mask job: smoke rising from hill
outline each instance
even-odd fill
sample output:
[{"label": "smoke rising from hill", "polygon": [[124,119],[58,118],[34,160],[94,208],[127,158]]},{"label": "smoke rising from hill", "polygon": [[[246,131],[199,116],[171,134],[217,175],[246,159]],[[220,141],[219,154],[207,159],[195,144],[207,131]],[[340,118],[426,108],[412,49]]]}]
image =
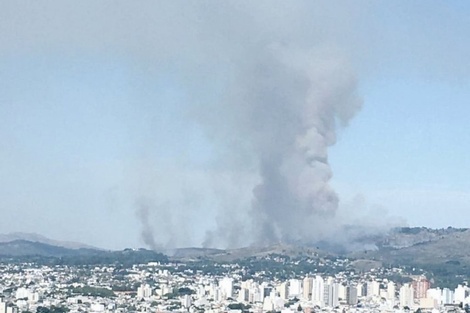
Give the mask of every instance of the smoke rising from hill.
[{"label": "smoke rising from hill", "polygon": [[[45,1],[41,4],[33,3],[14,19],[8,19],[9,9],[0,13],[6,27],[17,29],[17,34],[1,32],[2,53],[48,51],[62,56],[91,55],[126,59],[134,70],[144,76],[172,74],[188,98],[183,108],[204,132],[214,149],[214,164],[194,175],[187,173],[179,175],[180,180],[169,181],[178,173],[166,173],[157,184],[153,178],[147,183],[138,182],[134,186],[148,186],[135,192],[137,199],[151,199],[145,203],[137,202],[136,217],[141,221],[143,241],[153,249],[171,241],[176,245],[194,244],[191,237],[192,216],[215,216],[215,222],[199,227],[207,230],[204,244],[208,246],[259,244],[278,242],[310,242],[322,236],[333,227],[339,200],[330,183],[332,170],[328,162],[328,148],[335,144],[338,130],[346,125],[361,107],[361,100],[357,93],[357,78],[345,44],[356,17],[356,5],[344,5],[305,1],[235,1],[190,3],[182,1],[155,2],[145,1],[137,3],[104,1],[99,3],[86,1],[71,5],[53,1]],[[211,212],[204,211],[205,202],[192,199],[196,193],[219,199]],[[215,184],[222,175],[225,187],[207,188],[201,186]],[[157,115],[162,109],[156,102],[147,113]],[[157,190],[163,185],[176,187],[170,193]],[[177,192],[172,192],[181,185],[187,186]],[[213,191],[222,188],[225,195]],[[170,200],[158,199],[165,194]],[[237,203],[240,197],[248,201]],[[239,185],[246,184],[234,194]]]},{"label": "smoke rising from hill", "polygon": [[[277,242],[316,242],[331,238],[342,243],[400,222],[383,216],[381,204],[393,214],[409,216],[414,224],[424,222],[436,226],[463,222],[457,218],[466,208],[465,161],[466,140],[460,126],[465,124],[470,45],[467,39],[470,26],[468,5],[458,2],[419,3],[408,1],[309,1],[305,0],[209,1],[94,1],[27,0],[0,2],[0,133],[1,211],[8,231],[25,230],[117,248],[146,244],[152,248],[197,245],[220,247]],[[343,137],[345,145],[338,148],[337,169],[330,167],[331,149],[340,133],[362,106],[357,86],[368,98],[367,110],[354,129]],[[347,203],[356,194],[363,193],[372,203]],[[61,227],[50,228],[36,222],[43,217]],[[451,151],[457,162],[447,162],[440,151]],[[342,175],[333,182],[340,199],[331,184],[334,171]],[[354,225],[342,233],[340,224]],[[445,215],[443,207],[459,213]],[[426,214],[431,206],[438,214]],[[367,226],[366,230],[354,228],[359,224]]]},{"label": "smoke rising from hill", "polygon": [[[230,116],[230,121],[226,125],[238,139],[247,142],[248,148],[255,161],[259,182],[254,186],[251,207],[249,214],[252,222],[254,241],[259,244],[266,244],[276,242],[311,242],[330,228],[335,221],[335,214],[338,207],[338,196],[329,184],[333,172],[328,162],[328,148],[336,142],[336,133],[339,128],[347,124],[361,106],[361,101],[357,95],[355,75],[343,60],[318,51],[300,50],[285,46],[269,46],[261,48],[253,59],[239,67],[236,81],[230,88],[221,104],[223,113],[221,117]],[[222,227],[219,235],[227,231],[224,227],[227,221]],[[232,212],[223,212],[223,214],[231,218]]]}]

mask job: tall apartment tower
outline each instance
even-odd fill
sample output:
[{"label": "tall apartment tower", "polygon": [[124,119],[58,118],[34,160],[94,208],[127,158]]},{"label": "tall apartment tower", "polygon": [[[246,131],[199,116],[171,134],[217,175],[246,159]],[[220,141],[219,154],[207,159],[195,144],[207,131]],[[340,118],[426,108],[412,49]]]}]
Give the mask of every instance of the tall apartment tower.
[{"label": "tall apartment tower", "polygon": [[322,277],[318,275],[313,279],[312,292],[312,302],[316,305],[324,306],[324,302],[323,304],[324,296],[324,281]]},{"label": "tall apartment tower", "polygon": [[308,276],[304,278],[303,283],[303,299],[308,301],[312,299],[312,292],[313,278]]},{"label": "tall apartment tower", "polygon": [[302,290],[301,281],[297,279],[291,279],[289,282],[289,297],[296,297],[301,295],[302,294]]},{"label": "tall apartment tower", "polygon": [[324,298],[323,302],[325,306],[333,308],[339,305],[338,297],[338,284],[333,281],[328,281],[324,286]]},{"label": "tall apartment tower", "polygon": [[394,282],[390,281],[389,281],[387,285],[387,300],[389,300],[394,306],[395,300],[396,290]]},{"label": "tall apartment tower", "polygon": [[412,285],[414,289],[414,297],[417,299],[426,298],[427,294],[427,290],[430,289],[431,284],[430,283],[424,276],[422,276],[418,278],[414,280],[413,279]]},{"label": "tall apartment tower", "polygon": [[221,295],[223,299],[232,298],[233,296],[233,279],[228,277],[224,277],[220,282],[219,280],[219,287],[222,294],[223,295]]},{"label": "tall apartment tower", "polygon": [[370,281],[368,282],[367,283],[367,296],[368,298],[377,297],[380,295],[380,286],[379,282],[375,281]]},{"label": "tall apartment tower", "polygon": [[400,307],[404,307],[407,306],[411,308],[414,304],[414,289],[411,284],[405,283],[400,289],[399,293]]},{"label": "tall apartment tower", "polygon": [[279,294],[280,298],[284,299],[284,300],[288,299],[288,294],[289,296],[288,289],[288,284],[287,282],[283,282],[278,288],[279,288]]},{"label": "tall apartment tower", "polygon": [[348,305],[356,305],[358,302],[358,290],[356,286],[347,286],[346,289],[346,301]]},{"label": "tall apartment tower", "polygon": [[138,287],[137,292],[137,298],[140,299],[146,299],[151,297],[152,295],[152,289],[149,284],[145,284]]}]

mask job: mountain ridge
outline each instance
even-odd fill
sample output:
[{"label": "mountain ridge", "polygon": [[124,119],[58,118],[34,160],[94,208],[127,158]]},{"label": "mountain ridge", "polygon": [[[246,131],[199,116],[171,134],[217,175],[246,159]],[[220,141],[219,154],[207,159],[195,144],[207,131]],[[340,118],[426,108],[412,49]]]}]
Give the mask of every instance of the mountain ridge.
[{"label": "mountain ridge", "polygon": [[103,249],[90,245],[78,242],[72,241],[67,241],[57,240],[51,239],[47,237],[36,233],[18,232],[12,232],[8,233],[0,234],[0,243],[4,243],[11,242],[17,240],[22,240],[47,244],[55,246],[62,247],[70,249],[79,249],[83,248],[88,249],[103,250]]},{"label": "mountain ridge", "polygon": [[[424,227],[401,227],[379,234],[351,236],[351,244],[346,241],[330,242],[321,242],[315,245],[288,244],[280,243],[263,246],[251,246],[234,249],[223,249],[191,247],[154,252],[162,253],[177,261],[211,260],[217,262],[229,262],[251,258],[261,258],[271,255],[282,255],[293,257],[319,258],[328,256],[345,257],[358,260],[370,260],[377,261],[387,264],[423,264],[451,262],[455,263],[470,264],[470,228],[447,228],[435,229]],[[14,233],[7,235],[0,235],[0,256],[18,257],[31,255],[53,257],[89,255],[97,255],[101,252],[119,252],[119,251],[106,250],[83,244],[53,240],[37,234]],[[129,250],[140,250],[138,249],[125,249]]]}]

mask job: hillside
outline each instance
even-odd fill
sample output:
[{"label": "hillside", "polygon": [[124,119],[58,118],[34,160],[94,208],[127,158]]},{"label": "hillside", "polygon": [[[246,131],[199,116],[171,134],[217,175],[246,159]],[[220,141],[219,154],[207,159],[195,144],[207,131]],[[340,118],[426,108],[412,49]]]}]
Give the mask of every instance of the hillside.
[{"label": "hillside", "polygon": [[81,243],[77,242],[67,241],[54,240],[41,235],[34,233],[15,232],[11,233],[5,234],[0,234],[0,243],[6,243],[18,240],[30,241],[31,242],[36,242],[70,249],[82,249],[80,248],[89,249],[94,249],[98,250],[99,248]]},{"label": "hillside", "polygon": [[470,264],[470,229],[450,229],[446,231],[431,231],[426,228],[421,231],[413,234],[408,233],[404,234],[393,234],[388,242],[395,241],[394,245],[384,245],[376,251],[363,251],[350,254],[357,258],[371,258],[383,261],[388,263],[405,264],[442,264],[448,262],[458,262],[462,264]]},{"label": "hillside", "polygon": [[8,242],[0,242],[0,256],[3,257],[7,256],[11,257],[34,256],[38,255],[43,256],[64,256],[80,254],[81,250],[70,249],[62,247],[38,242],[34,242],[25,240],[15,240]]},{"label": "hillside", "polygon": [[164,255],[154,251],[143,249],[127,249],[119,251],[110,251],[95,249],[87,249],[83,248],[77,249],[71,249],[47,244],[43,243],[24,240],[15,240],[13,241],[0,243],[0,262],[14,263],[19,262],[35,262],[41,264],[55,265],[59,264],[66,265],[86,265],[117,264],[127,266],[131,266],[135,264],[139,264],[153,262],[167,262],[169,258]]},{"label": "hillside", "polygon": [[353,236],[350,242],[332,243],[323,241],[313,245],[305,246],[290,244],[278,244],[261,247],[247,247],[236,249],[212,249],[196,248],[176,249],[171,258],[178,260],[196,260],[205,259],[220,262],[228,262],[256,257],[260,258],[271,254],[293,257],[306,257],[315,258],[329,256],[344,256],[359,260],[369,260],[387,264],[444,264],[448,262],[457,262],[470,265],[470,229],[451,228],[441,229],[433,229],[422,227],[409,228],[409,227],[391,229],[390,231],[371,235]]}]

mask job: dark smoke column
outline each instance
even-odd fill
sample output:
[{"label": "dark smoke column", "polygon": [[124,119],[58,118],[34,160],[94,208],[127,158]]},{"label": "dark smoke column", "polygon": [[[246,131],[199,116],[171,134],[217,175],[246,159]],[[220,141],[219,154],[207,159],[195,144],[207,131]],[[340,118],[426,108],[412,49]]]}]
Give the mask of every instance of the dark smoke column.
[{"label": "dark smoke column", "polygon": [[260,244],[266,244],[278,242],[296,242],[307,243],[319,239],[334,223],[334,217],[338,204],[338,196],[329,184],[332,174],[328,159],[328,147],[335,143],[338,128],[345,126],[361,106],[361,101],[357,95],[355,76],[343,60],[324,51],[305,51],[283,46],[275,45],[262,50],[257,58],[242,62],[236,83],[230,93],[229,99],[234,126],[240,136],[249,142],[249,148],[258,165],[259,183],[254,187],[251,212],[254,242]]}]

